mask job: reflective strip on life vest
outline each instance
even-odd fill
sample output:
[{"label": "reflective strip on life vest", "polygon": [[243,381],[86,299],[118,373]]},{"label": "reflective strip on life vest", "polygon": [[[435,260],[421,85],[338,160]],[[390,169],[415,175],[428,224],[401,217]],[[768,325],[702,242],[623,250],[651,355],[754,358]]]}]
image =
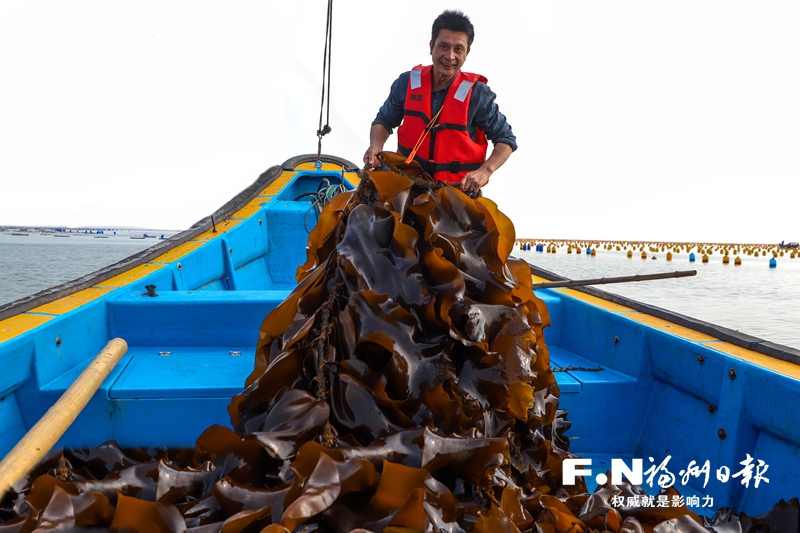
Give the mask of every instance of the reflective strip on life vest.
[{"label": "reflective strip on life vest", "polygon": [[468,80],[463,80],[461,83],[454,96],[455,99],[461,102],[464,102],[468,94],[474,83],[474,81]]},{"label": "reflective strip on life vest", "polygon": [[411,71],[410,76],[411,86],[411,90],[420,88],[422,84],[421,77],[421,70],[417,69]]}]

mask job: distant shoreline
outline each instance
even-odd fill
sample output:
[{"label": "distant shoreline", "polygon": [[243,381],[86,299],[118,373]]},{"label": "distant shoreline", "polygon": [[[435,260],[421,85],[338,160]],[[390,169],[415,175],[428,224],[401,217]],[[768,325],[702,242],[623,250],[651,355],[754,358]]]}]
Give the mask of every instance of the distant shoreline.
[{"label": "distant shoreline", "polygon": [[0,235],[5,236],[23,237],[28,236],[50,236],[59,237],[82,236],[90,236],[98,238],[123,237],[128,237],[132,239],[166,239],[180,232],[180,230],[171,230],[147,228],[118,227],[114,228],[94,227],[60,227],[38,226],[13,226],[5,225],[0,227]]},{"label": "distant shoreline", "polygon": [[172,234],[177,233],[184,230],[121,226],[110,227],[94,226],[85,226],[73,227],[65,226],[61,227],[55,226],[27,226],[5,225],[0,225],[0,232],[7,232],[11,231],[16,232],[45,233],[79,233],[90,232],[95,233],[100,232],[102,233],[112,231],[133,232],[168,232]]}]

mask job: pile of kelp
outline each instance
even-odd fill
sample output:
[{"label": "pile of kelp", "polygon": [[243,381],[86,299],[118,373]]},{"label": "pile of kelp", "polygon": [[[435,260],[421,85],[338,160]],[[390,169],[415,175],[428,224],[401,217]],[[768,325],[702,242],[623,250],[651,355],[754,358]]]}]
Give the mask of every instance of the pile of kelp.
[{"label": "pile of kelp", "polygon": [[[236,431],[219,426],[208,428],[197,440],[194,450],[121,450],[112,442],[91,450],[67,450],[42,465],[24,488],[6,498],[0,510],[0,532],[91,531],[137,532],[317,532],[577,532],[706,531],[697,516],[684,508],[613,508],[612,496],[642,494],[640,487],[604,485],[590,496],[583,485],[561,486],[561,463],[568,456],[565,413],[558,410],[558,391],[542,334],[550,319],[542,302],[533,293],[527,264],[509,257],[515,238],[512,222],[487,198],[472,199],[454,187],[429,181],[416,166],[404,166],[390,154],[383,154],[389,168],[363,174],[359,189],[332,199],[309,238],[308,262],[298,269],[298,288],[266,318],[261,328],[255,369],[228,408]],[[714,525],[724,532],[765,525],[722,514]]]}]

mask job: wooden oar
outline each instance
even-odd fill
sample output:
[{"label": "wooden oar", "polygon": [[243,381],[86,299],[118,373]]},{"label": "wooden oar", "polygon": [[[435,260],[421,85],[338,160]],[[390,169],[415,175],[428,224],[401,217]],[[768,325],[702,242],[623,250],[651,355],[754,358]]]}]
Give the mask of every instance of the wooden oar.
[{"label": "wooden oar", "polygon": [[665,273],[647,274],[641,274],[630,276],[576,280],[569,280],[549,282],[545,282],[531,285],[533,289],[557,288],[569,288],[577,286],[628,282],[632,282],[693,276],[697,273],[695,269],[690,271],[678,271]]},{"label": "wooden oar", "polygon": [[111,340],[65,392],[61,397],[7,455],[0,464],[0,502],[11,487],[35,468],[45,457],[60,438],[74,421],[127,350],[128,346],[124,339],[116,338]]}]

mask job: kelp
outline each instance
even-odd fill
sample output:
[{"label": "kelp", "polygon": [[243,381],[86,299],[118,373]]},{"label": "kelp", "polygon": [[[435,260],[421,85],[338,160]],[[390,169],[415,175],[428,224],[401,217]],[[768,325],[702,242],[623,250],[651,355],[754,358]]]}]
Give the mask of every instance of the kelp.
[{"label": "kelp", "polygon": [[[66,450],[43,464],[0,508],[0,532],[95,531],[171,533],[242,532],[505,532],[574,533],[599,530],[620,532],[704,530],[698,517],[685,508],[654,509],[616,508],[610,504],[613,496],[639,493],[639,487],[604,485],[590,495],[581,479],[576,486],[562,486],[562,461],[569,455],[566,413],[558,409],[559,390],[550,366],[543,331],[550,321],[545,304],[533,294],[528,264],[509,256],[515,239],[513,223],[486,197],[471,198],[455,187],[431,181],[416,165],[404,165],[394,154],[384,154],[385,168],[363,173],[358,190],[333,197],[309,237],[307,262],[298,268],[296,290],[265,318],[259,332],[255,368],[228,407],[233,429],[214,425],[200,435],[193,450],[121,450],[111,441],[92,450]],[[731,515],[718,517],[717,524],[729,523]]]}]

